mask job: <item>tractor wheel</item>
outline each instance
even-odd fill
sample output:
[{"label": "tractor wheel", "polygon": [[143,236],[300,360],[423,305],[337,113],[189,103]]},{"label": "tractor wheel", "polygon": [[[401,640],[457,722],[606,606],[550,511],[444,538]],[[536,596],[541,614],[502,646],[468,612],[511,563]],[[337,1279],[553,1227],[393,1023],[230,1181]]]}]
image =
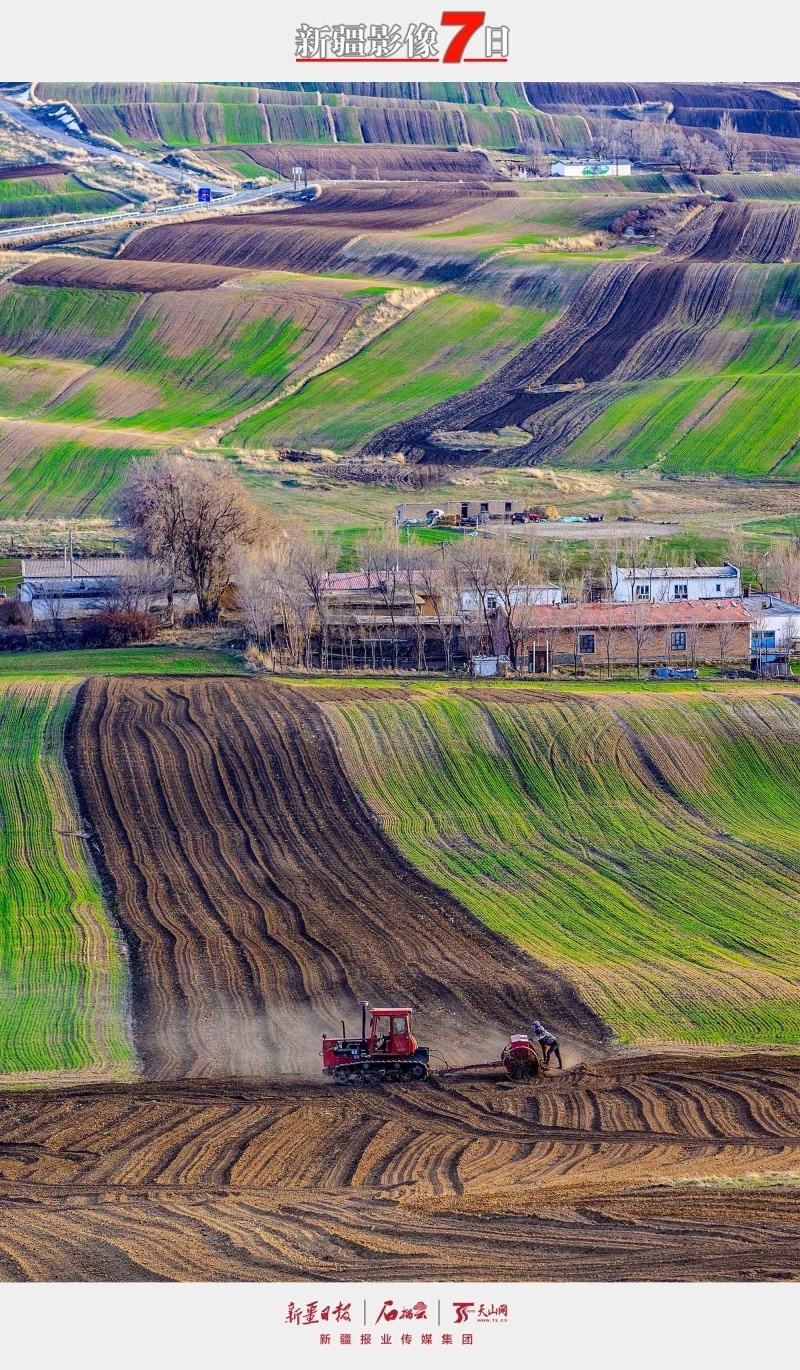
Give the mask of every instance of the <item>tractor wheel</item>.
[{"label": "tractor wheel", "polygon": [[334,1082],[340,1085],[344,1085],[348,1083],[350,1079],[350,1069],[346,1066],[339,1066],[334,1068],[333,1074]]},{"label": "tractor wheel", "polygon": [[418,1082],[425,1080],[427,1078],[428,1072],[427,1067],[423,1064],[419,1063],[412,1066],[410,1072],[410,1077],[413,1081]]}]

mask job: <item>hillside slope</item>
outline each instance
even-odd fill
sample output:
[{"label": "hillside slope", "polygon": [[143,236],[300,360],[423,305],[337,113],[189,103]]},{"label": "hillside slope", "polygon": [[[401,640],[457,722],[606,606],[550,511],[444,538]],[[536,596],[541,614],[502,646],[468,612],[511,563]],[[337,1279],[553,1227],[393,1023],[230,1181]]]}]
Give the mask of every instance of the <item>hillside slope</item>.
[{"label": "hillside slope", "polygon": [[334,726],[352,778],[404,856],[493,928],[564,974],[624,1041],[800,1042],[800,955],[797,939],[800,826],[796,799],[800,777],[800,710],[792,694],[726,692],[708,697],[630,694],[554,695],[522,686],[500,690],[439,687],[402,691],[315,693]]},{"label": "hillside slope", "polygon": [[564,981],[480,926],[462,907],[398,857],[362,804],[338,760],[321,711],[295,691],[250,680],[173,682],[94,679],[86,684],[72,732],[72,773],[92,832],[94,851],[130,948],[136,1044],[149,1077],[257,1075],[294,1071],[317,1075],[319,1033],[353,1017],[357,999],[411,1003],[440,1051],[496,1051],[510,1026],[524,1024],[535,1010],[558,1021],[566,1033],[599,1043],[605,1030]]}]

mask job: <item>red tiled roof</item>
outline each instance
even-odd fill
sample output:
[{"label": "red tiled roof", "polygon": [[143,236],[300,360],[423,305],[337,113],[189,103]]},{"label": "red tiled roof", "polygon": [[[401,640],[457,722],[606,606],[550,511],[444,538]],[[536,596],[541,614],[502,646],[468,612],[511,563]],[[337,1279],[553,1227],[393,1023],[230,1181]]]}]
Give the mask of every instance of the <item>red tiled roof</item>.
[{"label": "red tiled roof", "polygon": [[686,624],[714,625],[719,623],[750,624],[750,619],[741,599],[722,599],[656,603],[625,604],[608,602],[555,606],[542,605],[531,608],[525,615],[524,624],[531,629],[571,628],[578,627],[588,629],[631,628],[644,622],[653,626],[678,626]]}]

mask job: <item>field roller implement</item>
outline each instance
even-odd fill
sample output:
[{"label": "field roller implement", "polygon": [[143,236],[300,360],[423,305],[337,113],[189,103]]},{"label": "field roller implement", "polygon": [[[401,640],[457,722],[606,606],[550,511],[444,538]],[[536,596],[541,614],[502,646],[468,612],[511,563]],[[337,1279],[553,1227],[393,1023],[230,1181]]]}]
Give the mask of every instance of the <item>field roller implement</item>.
[{"label": "field roller implement", "polygon": [[[360,1037],[348,1036],[343,1020],[341,1038],[322,1036],[323,1073],[331,1076],[337,1084],[360,1083],[367,1084],[394,1081],[418,1083],[429,1077],[430,1049],[417,1045],[410,1028],[411,1007],[370,1009],[370,1024],[367,1032],[368,1001],[360,1001],[362,1020]],[[544,1068],[534,1047],[527,1035],[514,1034],[503,1050],[499,1059],[478,1064],[444,1068],[435,1072],[437,1078],[471,1071],[503,1069],[511,1080],[521,1082],[534,1080]]]}]

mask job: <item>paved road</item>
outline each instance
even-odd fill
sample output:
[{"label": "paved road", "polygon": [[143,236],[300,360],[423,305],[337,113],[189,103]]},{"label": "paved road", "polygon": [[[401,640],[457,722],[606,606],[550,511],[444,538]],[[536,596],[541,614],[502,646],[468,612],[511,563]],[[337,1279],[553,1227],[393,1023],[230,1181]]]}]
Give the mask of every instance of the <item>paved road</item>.
[{"label": "paved road", "polygon": [[55,221],[51,219],[22,225],[0,231],[0,245],[13,243],[23,239],[37,239],[58,238],[74,230],[83,230],[114,224],[139,224],[160,220],[170,216],[202,215],[217,212],[220,208],[262,200],[286,191],[287,187],[284,183],[279,185],[252,189],[220,196],[210,204],[201,204],[186,202],[149,211],[138,211],[134,208],[76,218]]},{"label": "paved road", "polygon": [[[69,132],[55,123],[38,118],[20,100],[0,95],[0,111],[16,122],[27,131],[46,141],[50,141],[74,150],[78,148],[92,157],[102,161],[112,158],[121,159],[132,165],[142,168],[173,183],[187,183],[200,184],[200,179],[196,174],[150,160],[137,153],[99,145],[83,135]],[[226,186],[203,177],[201,182],[221,190],[227,190]]]}]

